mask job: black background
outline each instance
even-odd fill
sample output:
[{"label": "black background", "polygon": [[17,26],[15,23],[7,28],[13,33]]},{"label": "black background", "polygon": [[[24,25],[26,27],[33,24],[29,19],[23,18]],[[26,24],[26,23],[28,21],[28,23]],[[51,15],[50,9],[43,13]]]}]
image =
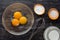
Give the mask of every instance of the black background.
[{"label": "black background", "polygon": [[[6,7],[14,3],[18,2],[23,3],[30,7],[32,9],[34,16],[35,20],[41,17],[42,18],[44,18],[45,22],[45,27],[44,25],[45,28],[40,29],[41,31],[37,33],[37,34],[33,36],[32,40],[44,40],[43,35],[44,30],[49,26],[53,25],[54,26],[58,26],[56,27],[60,28],[60,16],[58,20],[54,21],[50,20],[48,17],[47,13],[49,9],[53,7],[58,9],[58,10],[60,14],[60,1],[58,0],[0,0],[0,40],[28,40],[31,34],[31,32],[33,29],[33,28],[27,33],[23,35],[19,36],[16,36],[9,33],[5,30],[2,24],[2,15]],[[43,16],[39,16],[34,13],[33,8],[35,4],[38,4],[36,3],[43,4],[45,8],[46,8],[45,13]],[[34,23],[34,25],[35,25],[35,24]]]}]

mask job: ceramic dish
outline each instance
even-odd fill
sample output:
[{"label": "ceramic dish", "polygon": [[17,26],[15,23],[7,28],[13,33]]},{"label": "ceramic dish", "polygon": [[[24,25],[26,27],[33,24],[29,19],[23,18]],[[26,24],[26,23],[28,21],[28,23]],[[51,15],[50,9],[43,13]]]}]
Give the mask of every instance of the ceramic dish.
[{"label": "ceramic dish", "polygon": [[44,39],[47,40],[59,40],[60,38],[60,33],[59,28],[58,28],[54,26],[51,26],[47,28],[44,33]]},{"label": "ceramic dish", "polygon": [[45,12],[45,7],[41,4],[35,4],[34,8],[34,12],[38,15],[43,15]]},{"label": "ceramic dish", "polygon": [[59,17],[59,13],[57,9],[56,8],[53,8],[49,9],[48,13],[48,17],[52,20],[57,20]]}]

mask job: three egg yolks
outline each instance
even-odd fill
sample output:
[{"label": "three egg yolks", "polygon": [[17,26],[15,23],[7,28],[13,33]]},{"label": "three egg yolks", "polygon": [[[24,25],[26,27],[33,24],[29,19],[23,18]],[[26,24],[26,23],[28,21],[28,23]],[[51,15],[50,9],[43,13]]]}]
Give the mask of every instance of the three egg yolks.
[{"label": "three egg yolks", "polygon": [[15,26],[19,26],[17,25],[21,24],[23,25],[27,23],[27,19],[24,15],[23,17],[21,12],[14,12],[13,18],[14,17],[12,20],[12,25]]}]

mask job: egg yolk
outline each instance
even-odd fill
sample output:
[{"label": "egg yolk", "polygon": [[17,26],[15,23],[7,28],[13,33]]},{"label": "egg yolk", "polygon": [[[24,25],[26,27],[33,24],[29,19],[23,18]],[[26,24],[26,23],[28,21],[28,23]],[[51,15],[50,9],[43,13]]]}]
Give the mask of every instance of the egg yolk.
[{"label": "egg yolk", "polygon": [[26,24],[27,22],[27,18],[25,17],[21,17],[19,20],[20,24]]},{"label": "egg yolk", "polygon": [[22,13],[20,12],[14,12],[14,13],[13,17],[17,19],[20,19],[18,18],[22,17]]},{"label": "egg yolk", "polygon": [[19,20],[15,19],[12,19],[12,25],[14,26],[18,26],[19,24]]}]

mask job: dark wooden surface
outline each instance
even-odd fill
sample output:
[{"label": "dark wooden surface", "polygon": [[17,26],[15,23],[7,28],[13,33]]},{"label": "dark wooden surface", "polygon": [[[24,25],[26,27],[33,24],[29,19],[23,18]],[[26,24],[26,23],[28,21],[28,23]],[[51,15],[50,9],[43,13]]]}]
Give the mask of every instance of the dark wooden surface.
[{"label": "dark wooden surface", "polygon": [[[50,8],[53,7],[57,8],[60,13],[60,1],[58,0],[0,0],[0,40],[28,40],[31,34],[31,32],[33,29],[33,28],[26,34],[19,36],[15,36],[7,32],[4,28],[2,24],[2,15],[6,7],[13,3],[14,3],[18,2],[23,3],[30,7],[32,10],[33,11],[35,20],[39,18],[44,18],[45,22],[45,27],[44,25],[45,28],[40,29],[41,31],[37,33],[37,34],[33,36],[32,40],[44,40],[43,35],[44,30],[49,26],[51,25],[56,26],[60,28],[60,16],[58,20],[54,21],[50,20],[48,17],[47,13]],[[44,5],[46,9],[46,11],[44,15],[43,16],[39,16],[34,13],[33,8],[35,4],[36,4],[39,3],[40,5],[40,3]],[[35,24],[34,23],[34,25],[35,25]],[[33,25],[33,27],[34,27],[34,26]]]}]

